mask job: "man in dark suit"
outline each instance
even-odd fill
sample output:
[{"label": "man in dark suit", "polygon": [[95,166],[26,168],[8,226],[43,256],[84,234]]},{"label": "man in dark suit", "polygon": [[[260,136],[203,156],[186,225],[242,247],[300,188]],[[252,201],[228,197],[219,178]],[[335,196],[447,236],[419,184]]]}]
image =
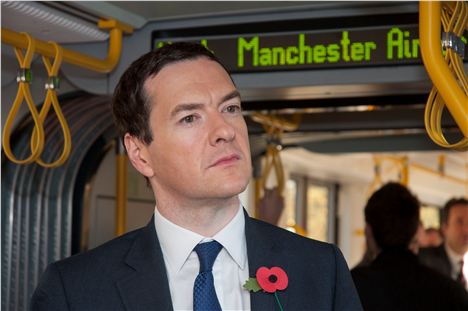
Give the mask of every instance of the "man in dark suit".
[{"label": "man in dark suit", "polygon": [[455,198],[448,201],[445,205],[442,214],[442,230],[444,237],[444,243],[437,247],[424,248],[420,250],[419,257],[422,263],[459,282],[467,288],[466,279],[465,275],[463,274],[464,256],[468,249],[468,200],[461,198]]},{"label": "man in dark suit", "polygon": [[352,270],[352,275],[362,303],[364,310],[368,311],[377,310],[381,311],[390,310],[468,310],[468,295],[460,284],[419,263],[417,257],[409,248],[418,228],[419,216],[419,202],[404,186],[396,183],[388,183],[381,188],[371,196],[365,207],[365,214],[367,238],[373,239],[380,251],[375,260],[367,267],[360,267]]},{"label": "man in dark suit", "polygon": [[[36,310],[249,310],[360,310],[361,306],[345,261],[341,253],[335,246],[307,239],[249,217],[241,205],[238,194],[246,188],[251,176],[251,163],[247,129],[241,110],[240,95],[226,70],[213,54],[199,44],[174,43],[147,54],[135,61],[123,75],[114,93],[113,108],[115,121],[122,136],[131,163],[147,179],[155,194],[156,206],[153,218],[146,227],[127,234],[90,251],[50,265],[44,274],[32,298],[31,307]],[[249,292],[243,286],[250,276],[258,279],[249,283],[252,289],[264,289],[257,292]]]}]

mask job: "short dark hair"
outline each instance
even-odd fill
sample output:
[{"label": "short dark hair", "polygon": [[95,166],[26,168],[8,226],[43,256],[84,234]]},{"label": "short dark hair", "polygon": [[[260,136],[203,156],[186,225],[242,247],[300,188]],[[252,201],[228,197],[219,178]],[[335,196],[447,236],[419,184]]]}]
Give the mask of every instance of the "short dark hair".
[{"label": "short dark hair", "polygon": [[455,205],[464,205],[468,206],[468,200],[464,198],[453,198],[446,202],[442,211],[442,223],[447,224],[448,219],[450,211]]},{"label": "short dark hair", "polygon": [[151,112],[151,104],[150,99],[145,92],[144,87],[146,80],[156,75],[166,66],[173,63],[204,57],[218,63],[228,72],[222,63],[216,58],[212,52],[200,44],[185,42],[179,42],[171,44],[167,44],[160,48],[145,54],[133,62],[124,73],[121,78],[115,89],[112,102],[112,109],[115,123],[121,138],[127,133],[139,139],[146,144],[151,144],[153,137],[149,124],[149,116]]},{"label": "short dark hair", "polygon": [[381,249],[392,248],[407,248],[418,229],[420,204],[417,198],[404,186],[398,183],[391,182],[384,185],[369,198],[365,208],[365,219],[372,229],[373,236],[376,242]]}]

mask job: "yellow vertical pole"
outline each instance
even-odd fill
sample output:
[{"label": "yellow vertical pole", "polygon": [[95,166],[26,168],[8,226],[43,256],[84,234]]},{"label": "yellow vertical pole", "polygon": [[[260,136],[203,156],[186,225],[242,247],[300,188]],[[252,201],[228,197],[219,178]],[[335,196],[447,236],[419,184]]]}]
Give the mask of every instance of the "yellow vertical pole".
[{"label": "yellow vertical pole", "polygon": [[255,218],[259,218],[260,213],[259,212],[259,205],[263,188],[262,173],[262,158],[263,157],[259,156],[257,157],[252,159],[253,170],[254,186],[255,184],[254,202],[253,217]]},{"label": "yellow vertical pole", "polygon": [[263,185],[261,178],[255,178],[255,205],[253,218],[259,218],[260,213],[259,212],[259,205],[261,197],[260,197]]},{"label": "yellow vertical pole", "polygon": [[120,139],[117,139],[116,142],[116,217],[115,219],[116,223],[115,230],[116,236],[122,235],[126,230],[126,217],[127,195],[127,165],[128,159],[123,145]]},{"label": "yellow vertical pole", "polygon": [[403,186],[408,186],[409,180],[409,172],[408,157],[404,156],[401,160],[401,184],[405,185]]},{"label": "yellow vertical pole", "polygon": [[466,165],[466,196],[468,199],[468,162]]},{"label": "yellow vertical pole", "polygon": [[445,156],[444,154],[440,154],[438,158],[438,171],[441,176],[444,176],[445,174]]}]

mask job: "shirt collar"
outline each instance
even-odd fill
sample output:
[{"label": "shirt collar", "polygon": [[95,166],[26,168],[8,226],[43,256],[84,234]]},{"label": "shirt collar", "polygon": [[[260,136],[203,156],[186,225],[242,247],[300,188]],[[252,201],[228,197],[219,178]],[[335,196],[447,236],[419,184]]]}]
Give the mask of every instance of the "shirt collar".
[{"label": "shirt collar", "polygon": [[242,206],[239,206],[239,210],[232,220],[220,231],[212,238],[208,238],[186,229],[175,224],[162,216],[156,206],[154,214],[154,223],[158,238],[163,252],[167,260],[168,267],[176,274],[182,268],[196,245],[201,242],[215,240],[222,244],[228,253],[242,270],[244,269],[246,262],[245,220]]},{"label": "shirt collar", "polygon": [[460,262],[465,257],[462,255],[460,255],[455,252],[449,247],[448,243],[444,243],[444,246],[449,259],[451,263],[452,267],[455,267],[454,270],[457,270]]},{"label": "shirt collar", "polygon": [[233,219],[220,231],[212,238],[220,243],[221,243],[228,253],[241,269],[243,270],[246,264],[246,255],[247,251],[245,233],[245,219],[243,211],[243,207],[240,205],[237,213]]}]

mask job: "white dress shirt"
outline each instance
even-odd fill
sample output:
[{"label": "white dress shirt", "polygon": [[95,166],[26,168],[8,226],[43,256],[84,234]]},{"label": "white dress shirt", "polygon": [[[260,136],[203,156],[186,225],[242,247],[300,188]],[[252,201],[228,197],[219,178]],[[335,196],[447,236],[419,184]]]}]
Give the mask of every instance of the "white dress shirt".
[{"label": "white dress shirt", "polygon": [[193,290],[194,282],[199,272],[199,262],[197,254],[193,251],[194,247],[201,242],[215,240],[223,246],[213,265],[213,274],[216,293],[222,310],[250,310],[250,293],[242,287],[249,277],[247,251],[245,233],[245,222],[243,209],[241,205],[236,215],[221,231],[211,238],[205,237],[172,223],[161,215],[156,206],[154,216],[156,230],[165,262],[172,302],[174,310],[193,310]]},{"label": "white dress shirt", "polygon": [[[459,274],[461,266],[461,262],[464,258],[464,256],[460,255],[455,252],[445,243],[444,246],[450,262],[451,266],[451,275],[452,279],[457,280],[457,278]],[[468,291],[468,281],[465,287]],[[465,277],[465,279],[468,279],[466,275],[463,270],[463,272]],[[466,266],[466,261],[464,261]]]}]

